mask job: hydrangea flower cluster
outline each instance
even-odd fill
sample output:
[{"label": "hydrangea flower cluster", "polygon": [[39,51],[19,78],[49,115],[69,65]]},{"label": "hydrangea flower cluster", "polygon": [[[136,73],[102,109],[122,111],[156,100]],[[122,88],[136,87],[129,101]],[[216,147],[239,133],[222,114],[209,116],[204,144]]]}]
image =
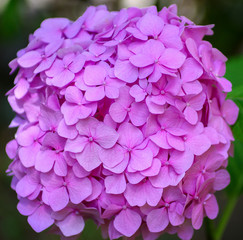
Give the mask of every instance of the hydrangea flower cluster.
[{"label": "hydrangea flower cluster", "polygon": [[227,92],[231,92],[231,83],[224,78],[226,57],[208,42],[203,40],[203,36],[212,34],[211,26],[198,26],[186,18],[177,16],[177,6],[173,5],[158,12],[155,6],[144,9],[129,8],[116,12],[109,12],[105,6],[89,7],[83,15],[74,22],[64,18],[46,19],[30,38],[28,46],[18,52],[17,57],[9,64],[13,71],[18,70],[14,87],[8,93],[8,101],[17,115],[9,126],[18,128],[14,139],[8,143],[6,149],[8,156],[13,160],[8,169],[9,175],[13,176],[12,187],[16,192],[19,200],[17,208],[22,215],[28,216],[28,222],[37,233],[51,227],[63,237],[78,236],[83,230],[86,219],[93,219],[97,225],[101,226],[104,238],[116,239],[120,237],[132,239],[141,234],[145,240],[157,239],[162,233],[178,234],[181,239],[191,239],[194,229],[199,229],[205,216],[214,219],[219,211],[214,193],[226,187],[231,179],[226,169],[231,143],[234,139],[229,126],[237,120],[238,108],[231,100],[226,99]]}]

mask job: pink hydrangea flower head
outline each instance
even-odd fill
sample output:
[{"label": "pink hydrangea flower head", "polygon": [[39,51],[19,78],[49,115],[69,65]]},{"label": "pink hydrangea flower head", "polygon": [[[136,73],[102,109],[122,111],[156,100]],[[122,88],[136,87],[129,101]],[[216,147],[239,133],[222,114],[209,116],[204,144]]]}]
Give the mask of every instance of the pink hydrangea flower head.
[{"label": "pink hydrangea flower head", "polygon": [[73,22],[64,18],[46,19],[31,37],[27,47],[18,52],[17,57],[10,64],[12,72],[18,69],[13,88],[8,93],[8,100],[16,116],[9,127],[18,127],[15,138],[6,145],[6,152],[12,161],[8,169],[9,175],[13,176],[11,187],[16,191],[19,200],[18,209],[22,215],[28,216],[28,222],[36,232],[40,232],[52,226],[63,238],[76,237],[83,232],[86,219],[92,219],[98,226],[102,226],[103,234],[111,239],[123,237],[134,239],[141,234],[145,240],[156,239],[163,233],[177,233],[182,240],[192,239],[193,230],[201,227],[204,216],[215,219],[219,210],[214,193],[229,185],[230,178],[226,168],[228,155],[233,137],[229,126],[236,122],[239,110],[233,101],[226,99],[227,92],[231,91],[231,83],[224,78],[226,57],[208,42],[203,40],[203,36],[212,34],[211,26],[198,26],[183,17],[177,16],[176,6],[173,5],[158,12],[155,7],[142,9],[130,8],[115,12],[109,12],[105,6],[89,7],[81,17]]}]

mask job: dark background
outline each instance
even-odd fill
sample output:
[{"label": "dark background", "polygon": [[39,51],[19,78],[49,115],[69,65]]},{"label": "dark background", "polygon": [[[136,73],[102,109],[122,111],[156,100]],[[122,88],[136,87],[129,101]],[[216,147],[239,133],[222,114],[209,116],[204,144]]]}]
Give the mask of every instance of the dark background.
[{"label": "dark background", "polygon": [[[233,61],[243,55],[243,0],[164,0],[159,1],[147,0],[112,0],[108,1],[102,0],[18,0],[0,0],[0,95],[0,200],[0,240],[8,240],[59,239],[54,235],[49,235],[47,231],[43,233],[36,234],[27,223],[26,217],[20,215],[16,209],[17,201],[15,192],[10,189],[10,178],[6,176],[5,171],[10,162],[5,153],[5,146],[8,141],[14,137],[15,129],[8,129],[9,124],[14,115],[4,95],[13,85],[14,76],[9,76],[8,62],[16,57],[16,52],[27,45],[28,39],[28,35],[36,29],[45,18],[52,17],[67,17],[74,20],[82,14],[88,5],[107,4],[110,10],[117,10],[122,7],[131,6],[143,6],[151,4],[156,4],[160,10],[163,6],[168,6],[173,3],[178,3],[179,14],[186,16],[197,24],[215,24],[214,35],[207,38],[214,46],[219,49],[229,58],[229,62]],[[243,222],[243,197],[240,198],[224,234],[223,240],[234,239],[239,240],[243,239],[243,234],[242,230]],[[100,232],[96,230],[96,226],[89,221],[81,238],[85,240],[92,240],[101,239]],[[206,234],[203,228],[195,233],[193,240],[206,240]],[[221,213],[223,211],[226,199],[225,193],[221,191],[218,195]],[[160,239],[178,239],[173,236],[164,236]]]}]

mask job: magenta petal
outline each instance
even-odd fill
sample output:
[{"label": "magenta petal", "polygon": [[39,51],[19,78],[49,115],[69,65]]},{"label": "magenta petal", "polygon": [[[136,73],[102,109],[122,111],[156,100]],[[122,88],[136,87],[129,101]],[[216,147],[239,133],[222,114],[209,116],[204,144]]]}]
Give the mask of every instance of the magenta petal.
[{"label": "magenta petal", "polygon": [[217,191],[219,191],[225,188],[230,182],[230,176],[226,169],[221,169],[217,171],[216,172],[216,173],[214,185],[214,189]]},{"label": "magenta petal", "polygon": [[25,67],[23,68],[27,68],[32,67],[38,63],[42,60],[41,55],[39,52],[35,51],[30,51],[28,52],[23,55],[17,60],[20,66]]},{"label": "magenta petal", "polygon": [[35,231],[39,233],[40,232],[41,232],[49,227],[54,223],[54,219],[52,219],[51,214],[51,210],[48,206],[42,205],[40,205],[40,206],[33,214],[28,217],[28,222]]},{"label": "magenta petal", "polygon": [[58,226],[65,237],[70,237],[79,234],[83,231],[85,223],[83,218],[81,215],[77,215],[74,213],[72,213],[67,216],[66,216],[64,220],[60,221],[59,221],[55,224]]},{"label": "magenta petal", "polygon": [[175,149],[180,151],[184,151],[185,147],[184,141],[183,141],[181,137],[172,135],[173,134],[167,133],[167,141],[169,145],[173,148],[175,148]]},{"label": "magenta petal", "polygon": [[138,77],[138,69],[132,65],[129,61],[123,61],[117,60],[117,63],[116,61],[115,66],[114,73],[116,77],[128,83],[132,83],[136,81]]},{"label": "magenta petal", "polygon": [[142,221],[141,217],[138,213],[134,211],[129,209],[124,209],[126,210],[122,210],[115,218],[114,221],[114,225],[115,229],[125,236],[130,237],[138,230],[140,226]]},{"label": "magenta petal", "polygon": [[51,207],[54,211],[59,211],[66,207],[69,201],[69,198],[66,187],[61,187],[54,190],[49,193],[49,203]]},{"label": "magenta petal", "polygon": [[126,181],[123,173],[118,175],[114,175],[108,176],[105,178],[105,182],[106,192],[110,194],[120,194],[124,192],[126,188]]},{"label": "magenta petal", "polygon": [[168,225],[169,223],[168,214],[166,208],[162,208],[160,209],[156,209],[151,211],[148,215],[146,220],[148,228],[151,232],[160,232],[164,230]]},{"label": "magenta petal", "polygon": [[150,136],[151,141],[155,143],[158,146],[165,149],[169,149],[172,147],[168,144],[167,139],[167,135],[165,131],[160,131],[158,132],[154,135]]}]

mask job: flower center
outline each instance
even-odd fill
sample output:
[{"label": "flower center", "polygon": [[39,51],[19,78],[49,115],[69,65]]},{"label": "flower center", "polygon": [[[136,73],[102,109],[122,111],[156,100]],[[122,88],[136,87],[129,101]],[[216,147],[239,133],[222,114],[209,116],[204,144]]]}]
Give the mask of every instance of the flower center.
[{"label": "flower center", "polygon": [[93,140],[94,140],[92,136],[88,138],[89,142],[93,142]]}]

